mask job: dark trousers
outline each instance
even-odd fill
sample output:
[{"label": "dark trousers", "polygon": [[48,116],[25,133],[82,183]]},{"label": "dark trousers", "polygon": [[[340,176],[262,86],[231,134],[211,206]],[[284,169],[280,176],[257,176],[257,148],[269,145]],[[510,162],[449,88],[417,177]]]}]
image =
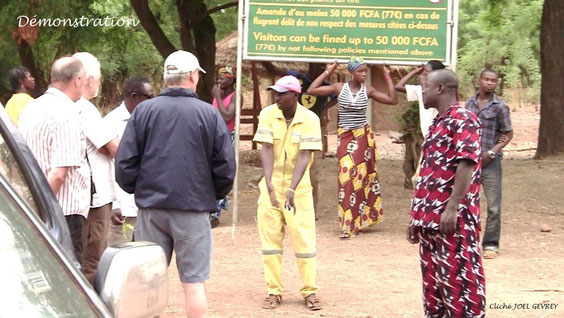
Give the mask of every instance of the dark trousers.
[{"label": "dark trousers", "polygon": [[67,223],[69,230],[74,251],[76,255],[78,261],[82,264],[83,246],[83,232],[85,220],[84,216],[76,214],[77,215],[68,215],[64,217]]}]

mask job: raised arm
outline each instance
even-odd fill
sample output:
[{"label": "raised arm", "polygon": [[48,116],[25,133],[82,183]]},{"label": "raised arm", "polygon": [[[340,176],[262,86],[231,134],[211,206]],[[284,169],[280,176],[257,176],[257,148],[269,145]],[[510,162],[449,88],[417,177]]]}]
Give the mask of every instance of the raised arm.
[{"label": "raised arm", "polygon": [[388,95],[384,94],[380,92],[372,86],[367,87],[367,96],[383,104],[396,105],[398,101],[393,82],[390,75],[391,71],[389,65],[383,65],[383,68],[388,91]]},{"label": "raised arm", "polygon": [[260,63],[263,65],[263,66],[268,72],[278,76],[283,76],[287,75],[285,70],[281,68],[277,67],[273,64],[270,62],[264,61]]},{"label": "raised arm", "polygon": [[424,69],[424,65],[422,65],[412,70],[399,81],[395,86],[395,91],[400,92],[406,93],[405,85],[406,85],[408,81],[416,75],[418,75],[422,73]]},{"label": "raised arm", "polygon": [[225,106],[221,97],[220,91],[221,93],[221,91],[218,84],[216,84],[212,89],[212,94],[216,101],[218,106],[218,109],[224,121],[227,122],[234,118],[235,117],[236,97],[237,96],[233,96],[227,108]]},{"label": "raised arm", "polygon": [[338,94],[342,87],[342,83],[334,83],[330,85],[323,85],[324,82],[329,78],[331,73],[337,68],[338,64],[335,60],[335,62],[328,66],[326,70],[317,77],[308,88],[307,93],[317,96],[328,96],[334,94]]}]

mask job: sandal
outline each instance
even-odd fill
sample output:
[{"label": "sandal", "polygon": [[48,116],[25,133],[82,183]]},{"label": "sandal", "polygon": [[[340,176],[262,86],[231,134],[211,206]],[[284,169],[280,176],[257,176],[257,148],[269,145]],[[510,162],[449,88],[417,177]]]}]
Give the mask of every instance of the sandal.
[{"label": "sandal", "polygon": [[349,237],[351,237],[349,233],[341,233],[341,235],[339,235],[339,238],[344,240],[349,239],[351,238]]},{"label": "sandal", "polygon": [[485,249],[483,253],[483,258],[486,259],[493,259],[497,258],[498,254],[498,251],[490,249]]},{"label": "sandal", "polygon": [[315,311],[323,309],[322,308],[320,299],[317,297],[315,293],[314,293],[305,297],[305,304],[308,309],[312,311]]},{"label": "sandal", "polygon": [[279,305],[280,305],[282,300],[282,296],[280,295],[269,294],[264,300],[262,307],[264,309],[274,309]]}]

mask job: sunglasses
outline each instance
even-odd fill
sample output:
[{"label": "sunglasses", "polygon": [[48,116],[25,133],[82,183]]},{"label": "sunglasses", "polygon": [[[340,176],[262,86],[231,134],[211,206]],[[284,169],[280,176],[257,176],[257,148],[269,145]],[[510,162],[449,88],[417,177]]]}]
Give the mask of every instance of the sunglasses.
[{"label": "sunglasses", "polygon": [[140,93],[132,93],[132,96],[135,96],[136,95],[145,97],[146,99],[150,99],[154,97],[155,96],[151,95]]}]

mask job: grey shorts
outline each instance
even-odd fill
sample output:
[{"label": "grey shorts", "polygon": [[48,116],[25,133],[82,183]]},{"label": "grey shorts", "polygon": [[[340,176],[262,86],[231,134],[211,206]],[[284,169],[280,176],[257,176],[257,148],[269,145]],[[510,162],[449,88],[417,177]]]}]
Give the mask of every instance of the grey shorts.
[{"label": "grey shorts", "polygon": [[135,239],[153,242],[161,246],[164,249],[169,265],[171,260],[173,249],[176,254],[176,262],[180,279],[182,283],[201,283],[210,278],[210,268],[212,244],[211,237],[211,231],[209,217],[209,212],[191,212],[170,210],[148,209],[140,209],[138,214],[135,235]]}]

